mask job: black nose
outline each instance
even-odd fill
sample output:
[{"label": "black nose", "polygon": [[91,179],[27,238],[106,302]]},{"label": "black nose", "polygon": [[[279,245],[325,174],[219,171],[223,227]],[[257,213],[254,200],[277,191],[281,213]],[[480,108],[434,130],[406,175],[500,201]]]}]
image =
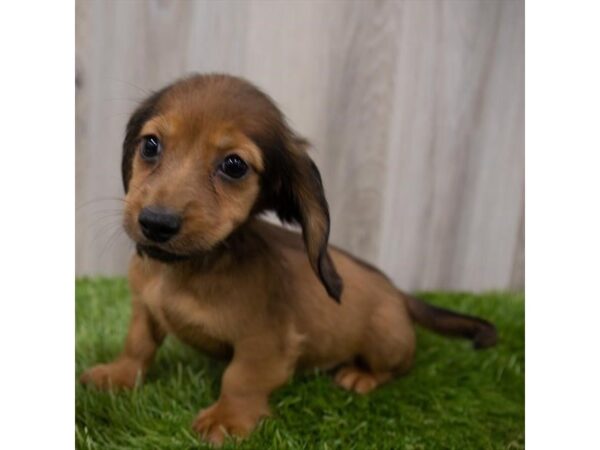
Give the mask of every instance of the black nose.
[{"label": "black nose", "polygon": [[166,208],[151,206],[142,209],[139,215],[138,220],[141,229],[144,235],[151,241],[162,243],[167,241],[177,234],[181,227],[181,219],[180,215]]}]

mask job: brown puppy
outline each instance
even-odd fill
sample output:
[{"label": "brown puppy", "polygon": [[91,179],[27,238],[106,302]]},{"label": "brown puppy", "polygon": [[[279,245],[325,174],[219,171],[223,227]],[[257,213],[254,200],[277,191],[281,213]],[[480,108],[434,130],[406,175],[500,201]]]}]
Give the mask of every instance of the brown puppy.
[{"label": "brown puppy", "polygon": [[[497,334],[491,323],[430,306],[399,291],[383,274],[340,250],[328,247],[329,215],[319,172],[307,153],[307,142],[294,134],[271,99],[245,80],[225,75],[197,75],[175,83],[149,97],[132,116],[128,124],[123,149],[122,172],[126,196],[124,227],[137,246],[137,254],[132,257],[129,270],[133,314],[123,352],[114,362],[92,368],[83,374],[81,380],[101,388],[134,386],[138,377],[143,377],[166,333],[172,333],[187,343],[209,353],[232,357],[224,374],[219,400],[199,414],[192,427],[207,441],[221,443],[226,435],[246,436],[269,411],[269,394],[288,380],[296,368],[312,367],[329,368],[339,367],[334,380],[343,387],[363,394],[409,369],[415,349],[414,321],[443,333],[471,338],[477,348],[495,344]],[[300,223],[302,235],[268,224],[255,216],[266,210],[274,210],[283,221]]]}]

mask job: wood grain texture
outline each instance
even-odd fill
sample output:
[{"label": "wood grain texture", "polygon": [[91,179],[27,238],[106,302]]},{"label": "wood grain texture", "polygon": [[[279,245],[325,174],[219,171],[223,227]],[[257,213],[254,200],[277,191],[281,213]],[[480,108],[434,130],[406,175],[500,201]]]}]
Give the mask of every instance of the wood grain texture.
[{"label": "wood grain texture", "polygon": [[322,172],[332,215],[332,241],[383,268],[400,286],[411,290],[434,289],[479,290],[524,288],[524,6],[521,0],[319,1],[103,1],[81,0],[76,4],[77,130],[76,142],[77,242],[76,266],[78,274],[123,274],[132,247],[118,226],[122,194],[119,168],[121,140],[128,115],[148,92],[191,72],[225,72],[246,77],[268,92],[285,112],[295,129],[313,143],[313,156]]}]

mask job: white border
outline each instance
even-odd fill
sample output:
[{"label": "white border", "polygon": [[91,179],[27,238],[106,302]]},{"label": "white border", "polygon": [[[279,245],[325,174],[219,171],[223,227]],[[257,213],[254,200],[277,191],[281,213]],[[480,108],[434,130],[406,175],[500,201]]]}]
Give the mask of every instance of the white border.
[{"label": "white border", "polygon": [[0,183],[0,229],[2,270],[0,326],[1,359],[0,368],[0,407],[3,411],[0,438],[0,448],[55,448],[66,449],[74,447],[74,3],[70,1],[8,1],[0,5],[0,93],[1,166]]},{"label": "white border", "polygon": [[600,3],[592,1],[528,1],[526,5],[526,329],[526,446],[531,449],[600,449],[600,362],[600,305],[600,149]]}]

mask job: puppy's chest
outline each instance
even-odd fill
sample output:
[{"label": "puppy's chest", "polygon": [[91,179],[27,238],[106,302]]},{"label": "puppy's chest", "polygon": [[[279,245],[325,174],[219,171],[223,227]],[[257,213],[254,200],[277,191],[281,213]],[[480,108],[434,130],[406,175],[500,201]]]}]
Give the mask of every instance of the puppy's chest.
[{"label": "puppy's chest", "polygon": [[187,344],[209,353],[220,355],[228,352],[235,335],[234,325],[230,318],[224,300],[220,305],[210,285],[197,287],[193,290],[173,283],[165,279],[157,278],[144,289],[143,299],[152,315],[161,325],[165,329]]}]

